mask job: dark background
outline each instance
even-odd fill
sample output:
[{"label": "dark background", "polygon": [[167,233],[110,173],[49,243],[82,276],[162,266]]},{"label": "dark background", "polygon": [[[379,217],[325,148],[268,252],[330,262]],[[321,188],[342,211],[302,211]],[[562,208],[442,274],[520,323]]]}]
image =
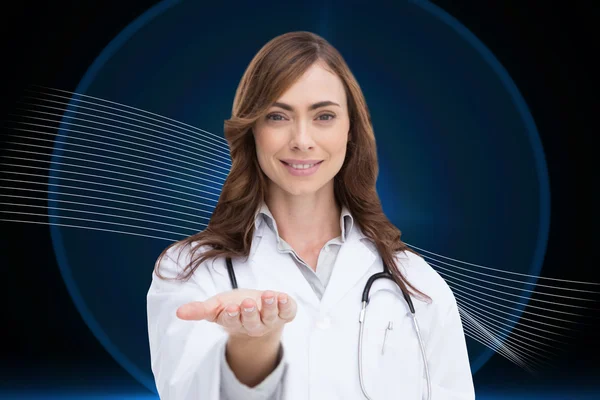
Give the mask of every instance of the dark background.
[{"label": "dark background", "polygon": [[[598,6],[594,0],[552,4],[546,1],[481,1],[433,1],[461,22],[487,46],[506,69],[526,101],[537,126],[547,159],[551,193],[551,220],[549,241],[542,276],[583,281],[600,281],[597,269],[600,257],[595,256],[595,231],[597,196],[596,151],[592,143],[592,125],[598,112],[593,83],[597,77],[592,62],[599,50],[592,34],[597,33]],[[44,390],[51,387],[94,389],[104,386],[142,389],[108,354],[93,336],[76,310],[61,278],[53,253],[48,226],[0,222],[0,242],[2,277],[1,292],[3,339],[0,354],[0,384],[3,389],[32,387]],[[94,1],[14,2],[2,11],[2,66],[3,72],[2,121],[8,118],[27,85],[36,84],[74,91],[83,74],[99,53],[124,27],[158,1]],[[592,351],[597,351],[600,325],[595,318],[595,323],[574,333],[575,337],[550,366],[533,376],[495,355],[475,376],[476,388],[497,391],[510,387],[525,393],[540,389],[557,387],[572,393],[595,389],[600,393],[600,367]],[[597,307],[589,315],[598,317]]]}]

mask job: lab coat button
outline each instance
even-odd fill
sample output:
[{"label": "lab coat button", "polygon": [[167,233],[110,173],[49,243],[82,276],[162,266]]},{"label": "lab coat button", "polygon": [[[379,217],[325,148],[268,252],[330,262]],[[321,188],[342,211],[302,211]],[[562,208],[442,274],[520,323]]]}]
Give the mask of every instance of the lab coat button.
[{"label": "lab coat button", "polygon": [[331,321],[329,317],[324,317],[317,322],[317,327],[320,329],[325,330],[329,329],[331,325]]}]

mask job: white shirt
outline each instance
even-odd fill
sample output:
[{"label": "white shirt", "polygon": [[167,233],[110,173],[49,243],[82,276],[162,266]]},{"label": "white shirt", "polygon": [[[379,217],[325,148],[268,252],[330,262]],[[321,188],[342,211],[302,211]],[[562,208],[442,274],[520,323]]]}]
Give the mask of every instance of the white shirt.
[{"label": "white shirt", "polygon": [[[276,237],[278,251],[289,254],[297,263],[300,270],[311,286],[316,295],[321,299],[328,283],[340,248],[345,242],[349,232],[351,231],[354,223],[353,218],[347,207],[343,206],[340,215],[340,222],[341,235],[328,241],[321,250],[317,262],[316,271],[311,268],[284,239],[281,238],[278,231],[277,224],[267,205],[263,202],[255,219],[256,227],[263,223],[269,227]],[[263,240],[260,236],[256,240]]]},{"label": "white shirt", "polygon": [[[284,370],[275,398],[289,400],[320,399],[363,400],[358,377],[358,318],[362,291],[368,277],[383,270],[382,260],[373,244],[354,223],[339,253],[323,296],[319,298],[291,256],[278,252],[276,234],[258,218],[249,258],[232,259],[240,287],[286,292],[296,300],[298,307],[296,318],[286,325],[282,335],[283,357],[280,363]],[[205,321],[181,321],[174,314],[178,307],[191,301],[200,301],[231,288],[224,259],[218,258],[203,262],[188,281],[164,281],[154,275],[147,297],[149,334],[152,368],[161,400],[219,400],[223,372],[221,367],[227,335],[219,325]],[[363,348],[365,384],[372,399],[422,399],[427,395],[419,344],[408,314],[408,309],[398,287],[389,280],[380,279],[373,285],[365,327]],[[426,350],[433,390],[432,400],[473,400],[474,393],[464,334],[455,299],[448,285],[421,257],[409,252],[395,255],[402,273],[411,283],[431,297],[433,301],[429,303],[413,298]],[[162,275],[175,277],[189,261],[190,249],[173,247],[168,251],[160,266]],[[384,334],[390,320],[394,327],[387,335],[385,355],[380,353]]]}]

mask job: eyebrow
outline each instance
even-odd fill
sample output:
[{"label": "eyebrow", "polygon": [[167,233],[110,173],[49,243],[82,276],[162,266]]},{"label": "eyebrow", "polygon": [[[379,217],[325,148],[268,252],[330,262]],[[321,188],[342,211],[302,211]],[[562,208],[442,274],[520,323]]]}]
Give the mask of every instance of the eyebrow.
[{"label": "eyebrow", "polygon": [[[311,111],[316,109],[319,108],[332,105],[335,106],[341,107],[339,104],[332,101],[320,101],[309,106],[309,110]],[[279,102],[275,102],[272,106],[280,107],[281,108],[290,111],[294,111],[293,107],[287,104]]]}]

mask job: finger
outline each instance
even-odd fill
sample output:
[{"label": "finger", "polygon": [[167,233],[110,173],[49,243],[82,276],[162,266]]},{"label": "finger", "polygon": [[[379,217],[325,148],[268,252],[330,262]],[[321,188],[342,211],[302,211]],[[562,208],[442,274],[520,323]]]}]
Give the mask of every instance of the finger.
[{"label": "finger", "polygon": [[240,307],[233,303],[228,305],[222,310],[217,319],[218,323],[224,327],[231,332],[239,331],[242,327],[240,315]]},{"label": "finger", "polygon": [[261,321],[257,306],[254,300],[247,297],[241,304],[242,313],[241,311],[241,321],[243,326],[247,331],[249,336],[258,336],[262,333],[263,329],[263,325]]},{"label": "finger", "polygon": [[279,319],[278,312],[278,308],[276,300],[277,296],[277,293],[267,290],[261,296],[261,303],[262,305],[260,313],[261,321],[265,326],[270,327]]},{"label": "finger", "polygon": [[207,320],[211,322],[214,322],[222,308],[221,304],[216,297],[212,297],[202,302],[190,302],[179,307],[176,312],[177,317],[184,320]]},{"label": "finger", "polygon": [[297,305],[294,300],[289,297],[284,293],[280,293],[278,296],[278,306],[279,310],[278,314],[280,318],[287,322],[293,320],[296,314]]}]

